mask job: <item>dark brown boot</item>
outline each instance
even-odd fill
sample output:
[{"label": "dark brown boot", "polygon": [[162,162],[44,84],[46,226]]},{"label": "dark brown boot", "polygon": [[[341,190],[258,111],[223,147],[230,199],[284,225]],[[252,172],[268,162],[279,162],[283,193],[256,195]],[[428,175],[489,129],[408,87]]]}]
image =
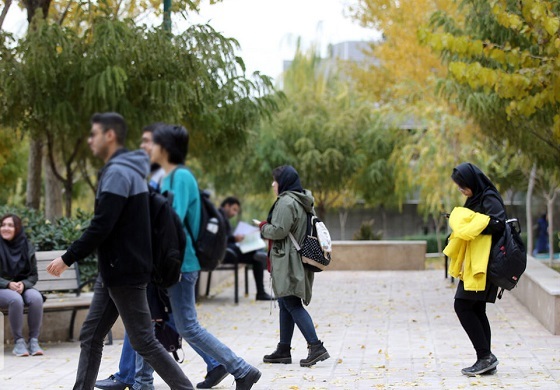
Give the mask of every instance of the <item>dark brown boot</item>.
[{"label": "dark brown boot", "polygon": [[309,367],[315,364],[320,361],[327,360],[330,356],[328,352],[324,347],[322,342],[317,343],[319,344],[308,345],[308,358],[300,360],[300,367]]},{"label": "dark brown boot", "polygon": [[279,343],[276,350],[272,354],[263,356],[263,362],[268,363],[276,363],[291,364],[292,360],[290,351],[291,349],[290,345],[284,344]]}]

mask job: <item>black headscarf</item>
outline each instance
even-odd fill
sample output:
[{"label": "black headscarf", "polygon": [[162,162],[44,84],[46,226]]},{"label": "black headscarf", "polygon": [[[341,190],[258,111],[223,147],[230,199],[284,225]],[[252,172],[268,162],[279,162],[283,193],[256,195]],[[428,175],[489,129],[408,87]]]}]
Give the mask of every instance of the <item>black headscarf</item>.
[{"label": "black headscarf", "polygon": [[[304,192],[303,188],[300,181],[298,172],[292,166],[288,165],[284,165],[276,168],[273,171],[273,176],[275,180],[278,184],[278,195],[282,194],[282,193],[287,191]],[[271,208],[268,215],[267,220],[270,224],[271,220],[273,211],[278,201],[278,198]]]},{"label": "black headscarf", "polygon": [[13,278],[17,277],[27,264],[28,258],[28,251],[27,238],[23,230],[17,233],[11,241],[7,241],[0,237],[0,259],[2,266],[2,270],[3,274],[8,275]]},{"label": "black headscarf", "polygon": [[279,196],[282,192],[288,191],[303,192],[303,188],[300,182],[299,174],[293,167],[289,165],[285,165],[275,169],[273,173],[275,179],[278,184],[278,192]]},{"label": "black headscarf", "polygon": [[464,207],[468,208],[472,210],[477,209],[481,203],[484,196],[490,192],[494,193],[503,205],[503,201],[497,189],[488,177],[476,166],[470,163],[463,163],[454,168],[452,176],[459,186],[468,188],[472,191],[473,195],[466,200]]}]

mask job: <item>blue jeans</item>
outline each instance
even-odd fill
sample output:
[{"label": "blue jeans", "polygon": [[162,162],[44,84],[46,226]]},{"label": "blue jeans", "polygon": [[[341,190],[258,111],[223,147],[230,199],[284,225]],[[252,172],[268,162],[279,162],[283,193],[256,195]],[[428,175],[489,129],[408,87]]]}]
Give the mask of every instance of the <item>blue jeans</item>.
[{"label": "blue jeans", "polygon": [[114,374],[115,379],[132,387],[133,390],[154,390],[153,381],[153,368],[143,359],[141,355],[137,354],[132,347],[127,333],[125,333],[119,364],[119,371]]},{"label": "blue jeans", "polygon": [[[153,375],[154,369],[142,357],[133,350],[127,335],[125,332],[125,336],[119,364],[119,372],[114,374],[115,378],[121,382],[131,385],[133,390],[153,390]],[[201,356],[202,356],[207,364],[207,372],[221,364],[208,356],[194,346],[191,347]],[[177,332],[174,320],[173,313],[169,313],[169,321],[166,323]]]},{"label": "blue jeans", "polygon": [[302,301],[298,296],[286,296],[284,297],[278,298],[280,331],[280,343],[290,345],[293,335],[294,329],[294,325],[296,325],[302,333],[308,344],[316,344],[319,342],[311,316],[303,306]]},{"label": "blue jeans", "polygon": [[195,288],[198,277],[198,272],[184,272],[180,281],[168,289],[169,297],[176,326],[178,332],[204,360],[207,364],[209,370],[217,365],[211,366],[213,360],[225,366],[226,370],[237,379],[246,376],[251,368],[249,364],[235,354],[232,350],[222,343],[199,324],[197,317],[195,302]]},{"label": "blue jeans", "polygon": [[115,379],[121,382],[129,385],[134,383],[136,362],[136,353],[132,347],[128,335],[125,331],[122,349],[120,358],[119,363],[119,371],[114,374]]},{"label": "blue jeans", "polygon": [[74,390],[93,389],[100,366],[104,339],[120,314],[131,343],[132,347],[151,364],[166,383],[173,389],[193,390],[193,386],[180,367],[156,339],[154,334],[151,317],[147,301],[145,283],[133,286],[106,287],[103,283],[99,276],[94,287],[94,294],[89,311],[80,333],[81,348]]}]

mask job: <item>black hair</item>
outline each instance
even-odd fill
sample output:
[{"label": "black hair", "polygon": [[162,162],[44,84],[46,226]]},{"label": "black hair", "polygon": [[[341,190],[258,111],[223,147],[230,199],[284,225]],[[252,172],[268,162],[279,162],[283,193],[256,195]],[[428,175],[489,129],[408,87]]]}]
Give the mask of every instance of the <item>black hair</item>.
[{"label": "black hair", "polygon": [[229,196],[225,198],[221,204],[221,206],[222,208],[227,205],[236,205],[241,206],[239,199],[233,196]]},{"label": "black hair", "polygon": [[114,131],[116,135],[117,143],[120,145],[124,145],[126,139],[127,131],[127,126],[125,120],[122,115],[115,112],[106,112],[104,113],[97,113],[93,114],[90,120],[91,124],[97,124],[101,125],[104,134],[105,133],[110,130]]},{"label": "black hair", "polygon": [[154,133],[156,129],[160,127],[165,126],[165,123],[161,122],[155,122],[145,126],[142,130],[142,132],[147,132]]},{"label": "black hair", "polygon": [[168,162],[174,164],[183,164],[187,158],[189,139],[189,135],[187,131],[183,126],[177,125],[168,125],[166,124],[156,128],[153,134],[153,142],[159,145],[168,152]]}]

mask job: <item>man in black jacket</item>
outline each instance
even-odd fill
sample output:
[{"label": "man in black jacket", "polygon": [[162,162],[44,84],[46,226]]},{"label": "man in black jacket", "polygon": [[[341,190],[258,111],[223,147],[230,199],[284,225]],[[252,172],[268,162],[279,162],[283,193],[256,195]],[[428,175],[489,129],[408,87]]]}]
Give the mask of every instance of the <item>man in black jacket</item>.
[{"label": "man in black jacket", "polygon": [[72,244],[64,255],[52,261],[46,271],[57,277],[76,261],[81,260],[97,248],[99,273],[94,289],[94,295],[89,312],[80,332],[81,350],[74,389],[93,389],[100,366],[104,339],[120,314],[133,347],[155,370],[172,389],[193,389],[192,384],[172,358],[155,338],[146,296],[146,287],[151,278],[152,260],[148,191],[145,179],[149,171],[149,158],[143,150],[129,152],[123,147],[126,135],[126,124],[123,117],[116,113],[94,114],[91,120],[92,125],[88,143],[94,155],[104,161],[105,165],[100,172],[93,219],[90,225],[80,238]]}]

